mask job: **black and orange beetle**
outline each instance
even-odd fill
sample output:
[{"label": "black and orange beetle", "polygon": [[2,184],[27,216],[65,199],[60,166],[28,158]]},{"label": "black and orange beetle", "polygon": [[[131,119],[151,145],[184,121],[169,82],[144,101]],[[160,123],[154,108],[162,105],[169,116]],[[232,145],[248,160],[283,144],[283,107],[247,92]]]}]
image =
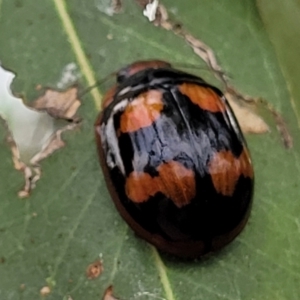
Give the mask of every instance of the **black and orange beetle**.
[{"label": "black and orange beetle", "polygon": [[116,206],[121,215],[133,230],[141,237],[162,251],[181,257],[197,257],[221,248],[233,240],[241,231],[247,222],[251,208],[254,180],[253,170],[248,149],[236,119],[227,101],[221,91],[198,77],[172,68],[170,64],[162,61],[153,60],[136,62],[120,70],[117,74],[117,83],[105,96],[103,109],[96,121],[95,128],[99,156],[109,190]]}]

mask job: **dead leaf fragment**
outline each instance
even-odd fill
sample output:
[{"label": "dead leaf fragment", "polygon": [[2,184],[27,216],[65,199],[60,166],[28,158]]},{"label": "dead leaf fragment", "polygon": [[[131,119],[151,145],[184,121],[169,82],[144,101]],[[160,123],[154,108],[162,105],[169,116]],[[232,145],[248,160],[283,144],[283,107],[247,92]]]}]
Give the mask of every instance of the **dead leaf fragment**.
[{"label": "dead leaf fragment", "polygon": [[65,131],[74,129],[78,126],[80,119],[76,116],[76,112],[81,103],[77,98],[77,88],[73,87],[65,91],[61,92],[47,89],[44,95],[39,98],[31,107],[26,106],[21,98],[15,97],[10,89],[11,84],[15,76],[13,73],[4,69],[0,65],[0,116],[5,122],[8,132],[8,136],[7,140],[11,150],[15,169],[23,172],[25,180],[25,184],[22,190],[18,193],[19,197],[23,198],[28,196],[41,176],[41,169],[39,162],[47,157],[55,151],[61,148],[65,145],[61,138],[61,134]]},{"label": "dead leaf fragment", "polygon": [[62,92],[49,89],[46,90],[44,94],[35,101],[32,106],[34,108],[41,111],[46,111],[50,115],[55,118],[60,118],[68,120],[73,120],[75,116],[77,111],[81,104],[77,98],[77,94],[78,90],[77,87],[72,87]]},{"label": "dead leaf fragment", "polygon": [[89,265],[86,270],[86,275],[88,279],[94,279],[98,277],[102,274],[103,270],[104,270],[102,261],[100,260],[96,260],[96,261]]},{"label": "dead leaf fragment", "polygon": [[118,298],[114,297],[113,294],[113,286],[109,286],[105,291],[103,298],[103,300],[118,300]]},{"label": "dead leaf fragment", "polygon": [[239,104],[233,99],[232,95],[226,93],[226,97],[235,115],[243,133],[253,133],[260,134],[265,133],[270,131],[269,127],[268,126],[263,119],[259,116],[252,110],[244,105]]}]

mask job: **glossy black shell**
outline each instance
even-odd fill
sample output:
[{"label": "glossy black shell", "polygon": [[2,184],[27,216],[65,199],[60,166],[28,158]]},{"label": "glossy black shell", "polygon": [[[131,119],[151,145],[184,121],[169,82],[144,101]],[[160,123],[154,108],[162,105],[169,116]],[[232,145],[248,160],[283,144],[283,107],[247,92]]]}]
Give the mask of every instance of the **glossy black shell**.
[{"label": "glossy black shell", "polygon": [[[171,68],[147,68],[127,78],[123,78],[123,82],[118,84],[110,103],[100,114],[95,124],[97,144],[101,165],[104,171],[106,182],[116,206],[122,216],[137,234],[161,250],[182,257],[198,257],[207,253],[223,247],[235,238],[245,226],[250,212],[252,199],[254,179],[252,166],[245,141],[235,118],[223,94],[216,88],[210,85],[200,78]],[[164,194],[159,191],[141,203],[136,203],[129,198],[125,187],[129,174],[135,170],[146,173],[154,178],[158,175],[157,168],[162,164],[170,161],[179,163],[195,174],[196,190],[195,197],[187,204],[180,207]],[[120,133],[120,119],[125,108],[132,100],[150,90],[156,90],[162,93],[163,109],[160,113],[160,117],[149,126],[141,128],[133,132]],[[248,175],[242,172],[238,175],[232,195],[225,195],[216,189],[209,166],[215,153],[229,153],[238,161],[245,151]],[[210,89],[219,97],[219,101],[226,107],[225,111],[212,112],[204,109],[193,103],[189,97],[181,93],[179,86],[184,83],[189,83]],[[229,182],[232,180],[230,171],[226,177]]]}]

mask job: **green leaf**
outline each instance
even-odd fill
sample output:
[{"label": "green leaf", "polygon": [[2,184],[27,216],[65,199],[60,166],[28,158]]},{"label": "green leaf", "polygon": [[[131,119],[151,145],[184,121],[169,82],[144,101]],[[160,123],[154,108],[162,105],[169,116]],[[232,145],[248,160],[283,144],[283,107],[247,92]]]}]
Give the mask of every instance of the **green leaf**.
[{"label": "green leaf", "polygon": [[[187,30],[210,46],[215,52],[223,69],[232,77],[233,84],[244,93],[265,98],[282,114],[294,140],[294,148],[285,150],[272,118],[268,120],[272,130],[270,134],[246,136],[253,158],[256,177],[254,204],[249,223],[239,237],[225,249],[203,260],[188,262],[181,261],[159,254],[145,242],[137,238],[119,216],[108,194],[99,165],[93,135],[93,123],[97,115],[101,93],[105,92],[107,84],[85,96],[79,113],[84,119],[81,129],[64,135],[68,147],[54,154],[42,163],[43,175],[31,197],[25,200],[17,199],[17,193],[22,185],[22,175],[13,169],[8,145],[4,142],[5,128],[0,127],[0,174],[0,299],[40,299],[40,289],[48,284],[52,292],[46,299],[100,299],[110,283],[114,286],[114,294],[121,299],[177,299],[298,299],[300,292],[299,282],[300,276],[300,206],[298,202],[300,170],[299,107],[299,68],[296,55],[299,43],[299,9],[295,1],[277,2],[258,1],[259,12],[254,1],[225,0],[221,1],[196,0],[184,1],[163,0],[163,4]],[[157,58],[182,63],[204,65],[183,40],[171,32],[150,24],[134,1],[124,1],[123,13],[111,16],[105,13],[106,0],[82,1],[51,0],[39,2],[32,0],[0,0],[0,59],[3,66],[18,73],[13,85],[14,93],[22,93],[29,102],[38,96],[37,85],[56,87],[64,67],[70,63],[76,63],[82,75],[80,85],[85,88],[126,64],[137,59]],[[105,271],[95,280],[87,279],[85,272],[88,265],[101,257]],[[201,76],[211,78],[208,72],[202,71]],[[273,21],[275,11],[278,23]]]},{"label": "green leaf", "polygon": [[300,88],[299,84],[300,76],[300,66],[297,62],[299,56],[300,50],[299,27],[300,29],[300,1],[292,0],[284,4],[279,1],[270,2],[262,0],[257,0],[257,6],[266,30],[274,47],[280,67],[285,78],[290,95],[290,100],[298,120],[298,125],[300,128],[300,101],[298,100],[300,97]]}]

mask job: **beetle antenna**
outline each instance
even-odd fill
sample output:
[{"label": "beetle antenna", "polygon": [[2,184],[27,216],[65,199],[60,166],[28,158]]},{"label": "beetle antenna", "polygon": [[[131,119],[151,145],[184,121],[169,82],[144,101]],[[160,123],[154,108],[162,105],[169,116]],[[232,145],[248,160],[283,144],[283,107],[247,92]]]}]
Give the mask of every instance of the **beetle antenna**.
[{"label": "beetle antenna", "polygon": [[221,70],[213,69],[212,67],[206,66],[198,66],[194,64],[188,63],[172,63],[172,65],[173,65],[180,68],[193,69],[199,70],[208,71],[212,72],[220,76],[228,76],[225,72]]},{"label": "beetle antenna", "polygon": [[78,96],[80,98],[87,94],[88,93],[93,89],[103,84],[112,77],[117,75],[117,72],[112,72],[114,73],[111,73],[102,79],[97,81],[92,85],[88,87],[79,93]]}]

